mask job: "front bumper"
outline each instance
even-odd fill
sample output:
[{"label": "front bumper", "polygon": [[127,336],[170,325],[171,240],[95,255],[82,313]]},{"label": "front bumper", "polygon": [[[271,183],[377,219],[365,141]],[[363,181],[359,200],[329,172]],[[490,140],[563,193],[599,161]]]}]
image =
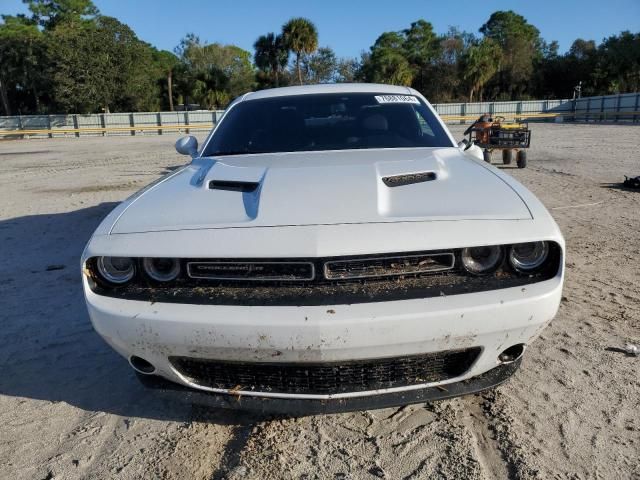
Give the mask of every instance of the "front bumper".
[{"label": "front bumper", "polygon": [[504,383],[520,366],[521,358],[511,363],[503,364],[475,377],[441,386],[426,387],[419,389],[380,394],[374,396],[326,399],[272,398],[210,393],[189,388],[166,380],[160,377],[138,374],[143,384],[168,400],[214,408],[237,409],[248,410],[256,413],[293,416],[335,413],[383,408],[442,400],[468,394],[477,393]]},{"label": "front bumper", "polygon": [[[267,399],[293,400],[288,404],[296,408],[297,402],[310,402],[308,406],[335,405],[327,408],[340,408],[341,402],[349,402],[349,409],[377,405],[417,402],[473,392],[503,381],[516,368],[500,366],[497,355],[514,344],[529,344],[555,315],[560,301],[562,285],[562,271],[549,280],[520,287],[444,297],[350,305],[296,307],[292,306],[254,307],[154,303],[119,299],[95,295],[85,281],[85,293],[90,316],[95,329],[115,350],[128,359],[133,355],[141,357],[153,364],[157,375],[180,385],[204,392],[226,395],[229,404],[236,404],[239,396],[241,406]],[[180,356],[231,361],[301,363],[375,359],[460,349],[480,346],[482,352],[467,373],[448,380],[403,388],[322,395],[310,395],[209,388],[192,382],[175,369],[168,357]]]}]

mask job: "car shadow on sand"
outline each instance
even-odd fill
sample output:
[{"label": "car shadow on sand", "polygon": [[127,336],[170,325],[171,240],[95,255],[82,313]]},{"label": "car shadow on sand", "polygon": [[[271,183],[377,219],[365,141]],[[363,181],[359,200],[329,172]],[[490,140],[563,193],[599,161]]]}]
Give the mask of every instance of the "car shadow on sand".
[{"label": "car shadow on sand", "polygon": [[0,378],[0,395],[54,402],[63,402],[87,411],[100,411],[123,416],[182,421],[202,419],[208,422],[235,425],[249,425],[255,420],[252,416],[226,410],[202,410],[173,399],[169,400],[144,387],[139,383],[127,361],[114,352],[93,330],[85,306],[80,278],[80,257],[86,243],[99,223],[117,204],[105,203],[99,205],[62,213],[26,216],[0,221],[0,247],[5,254],[0,259],[0,363],[2,367]]}]

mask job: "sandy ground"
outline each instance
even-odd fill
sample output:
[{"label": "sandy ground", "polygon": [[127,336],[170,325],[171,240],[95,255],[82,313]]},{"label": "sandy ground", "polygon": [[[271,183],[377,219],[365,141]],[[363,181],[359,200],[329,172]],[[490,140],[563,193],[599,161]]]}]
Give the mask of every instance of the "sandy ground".
[{"label": "sandy ground", "polygon": [[[217,411],[162,400],[139,385],[127,363],[108,348],[92,329],[82,300],[78,258],[93,229],[116,203],[185,160],[172,150],[173,136],[91,139],[63,139],[0,142],[0,465],[1,479],[160,478],[178,479],[363,478],[466,478],[615,479],[640,478],[640,360],[610,349],[631,341],[640,345],[640,194],[619,187],[623,174],[640,175],[638,150],[639,126],[534,125],[529,169],[507,169],[543,200],[562,228],[568,243],[566,290],[559,315],[530,348],[519,372],[506,384],[488,393],[431,404],[392,409],[272,421],[237,412]],[[454,126],[457,138],[463,129]]]}]

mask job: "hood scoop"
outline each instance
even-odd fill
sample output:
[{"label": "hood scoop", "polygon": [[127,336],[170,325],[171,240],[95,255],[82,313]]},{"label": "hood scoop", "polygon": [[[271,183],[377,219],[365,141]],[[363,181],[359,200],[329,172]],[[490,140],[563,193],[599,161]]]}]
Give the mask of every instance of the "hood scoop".
[{"label": "hood scoop", "polygon": [[234,166],[223,163],[217,160],[207,173],[206,178],[206,183],[209,189],[214,190],[220,190],[250,193],[256,191],[259,187],[264,178],[266,171],[266,167],[256,167]]},{"label": "hood scoop", "polygon": [[238,181],[232,180],[211,180],[208,185],[208,188],[212,190],[218,190],[238,192],[247,193],[251,193],[255,192],[258,188],[260,184],[259,182]]},{"label": "hood scoop", "polygon": [[[212,191],[205,202],[196,202],[204,205],[210,212],[216,212],[215,217],[231,223],[239,224],[253,221],[257,218],[261,201],[261,188],[266,175],[267,168],[251,166],[235,166],[226,164],[216,160],[211,167],[206,171],[203,180],[203,186],[199,190]],[[191,202],[192,206],[195,202]]]},{"label": "hood scoop", "polygon": [[382,177],[382,181],[386,186],[391,188],[426,182],[436,180],[437,176],[436,172],[430,171],[428,172],[422,172],[389,176]]}]

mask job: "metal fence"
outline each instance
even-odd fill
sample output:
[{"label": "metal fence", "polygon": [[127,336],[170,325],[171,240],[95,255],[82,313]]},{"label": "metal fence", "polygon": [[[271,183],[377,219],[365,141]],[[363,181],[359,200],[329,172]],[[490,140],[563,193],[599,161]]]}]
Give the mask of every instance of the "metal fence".
[{"label": "metal fence", "polygon": [[632,93],[558,100],[541,100],[498,102],[434,104],[435,110],[449,123],[464,123],[474,119],[485,113],[526,120],[551,121],[591,121],[636,122],[640,121],[640,92]]},{"label": "metal fence", "polygon": [[89,114],[49,115],[8,116],[0,116],[0,137],[27,137],[42,138],[92,136],[125,136],[151,134],[156,135],[161,135],[165,132],[177,131],[189,133],[210,130],[224,112],[220,111],[191,111],[189,112],[151,112],[129,113]]},{"label": "metal fence", "polygon": [[[208,131],[220,118],[224,111],[193,111],[181,112],[131,113],[9,116],[0,116],[0,138],[29,138],[97,136],[161,135],[165,132],[182,132],[187,133]],[[582,98],[573,100],[543,100],[494,102],[434,104],[435,108],[447,123],[468,123],[485,113],[530,121],[635,122],[640,121],[640,93],[623,94]]]}]

